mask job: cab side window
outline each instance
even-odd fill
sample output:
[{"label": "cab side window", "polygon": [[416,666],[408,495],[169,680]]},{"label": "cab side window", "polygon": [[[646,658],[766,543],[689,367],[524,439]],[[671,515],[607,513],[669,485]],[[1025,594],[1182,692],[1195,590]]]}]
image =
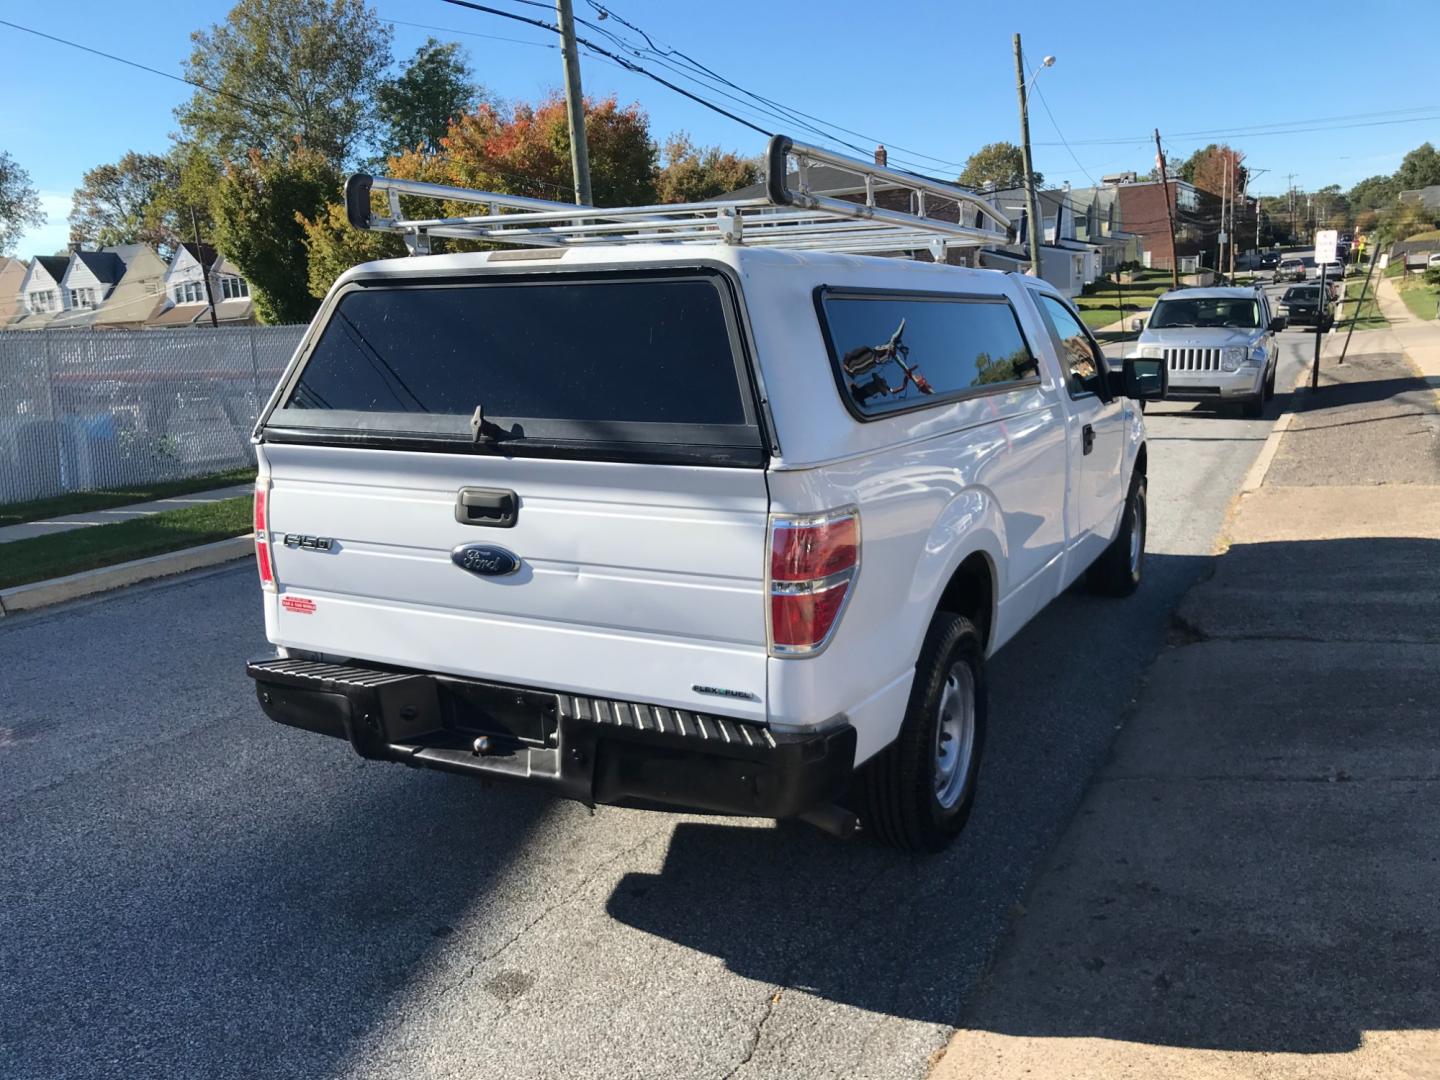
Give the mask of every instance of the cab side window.
[{"label": "cab side window", "polygon": [[1091,394],[1103,396],[1104,362],[1099,348],[1080,321],[1065,304],[1047,294],[1035,293],[1039,307],[1060,348],[1062,364],[1066,365],[1067,385],[1072,398]]}]

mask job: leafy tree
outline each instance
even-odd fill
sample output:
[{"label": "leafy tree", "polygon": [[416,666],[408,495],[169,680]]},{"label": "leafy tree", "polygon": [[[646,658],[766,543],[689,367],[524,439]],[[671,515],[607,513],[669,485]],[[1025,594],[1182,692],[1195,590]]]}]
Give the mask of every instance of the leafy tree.
[{"label": "leafy tree", "polygon": [[761,171],[758,162],[721,149],[717,146],[701,149],[694,146],[687,133],[681,131],[666,139],[662,154],[665,164],[657,171],[655,183],[658,200],[663,203],[680,203],[702,201],[754,184],[760,179]]},{"label": "leafy tree", "polygon": [[193,51],[186,65],[186,76],[222,91],[200,90],[175,112],[185,133],[193,140],[213,145],[227,160],[243,160],[251,149],[270,155],[286,155],[296,139],[338,167],[351,158],[374,129],[373,95],[390,61],[391,28],[380,20],[366,0],[238,0],[223,23],[192,33]]},{"label": "leafy tree", "polygon": [[1182,163],[1179,169],[1179,177],[1197,188],[1220,196],[1227,190],[1241,191],[1245,187],[1247,170],[1240,164],[1244,156],[1228,146],[1212,143],[1194,153]]},{"label": "leafy tree", "polygon": [[1382,228],[1386,235],[1397,240],[1404,240],[1435,227],[1436,214],[1417,201],[1399,202],[1381,217]]},{"label": "leafy tree", "polygon": [[[452,163],[453,183],[506,193],[566,201],[573,198],[567,114],[563,98],[554,93],[537,106],[519,102],[506,112],[488,103],[458,119],[444,141],[445,152]],[[654,178],[657,152],[649,133],[648,119],[637,104],[621,108],[614,97],[585,103],[585,121],[590,163],[592,194],[597,206],[646,205],[656,201]]]},{"label": "leafy tree", "polygon": [[[1002,141],[985,145],[969,157],[957,181],[960,185],[974,189],[1001,188],[1011,188],[1023,186],[1025,178],[1022,149],[1011,143]],[[1034,172],[1034,183],[1038,189],[1043,183],[1043,174]]]},{"label": "leafy tree", "polygon": [[214,243],[241,271],[250,284],[257,314],[264,323],[289,323],[307,321],[319,304],[307,288],[308,274],[304,219],[317,217],[340,190],[341,178],[337,169],[320,151],[298,144],[287,153],[267,156],[253,150],[243,163],[229,165],[214,195]]},{"label": "leafy tree", "polygon": [[178,164],[168,156],[131,152],[123,155],[118,162],[96,166],[83,174],[81,186],[73,193],[70,220],[72,236],[85,244],[100,247],[118,244],[143,242],[171,249],[180,238],[174,228],[176,223],[161,212],[158,203],[163,193],[174,189],[179,180]]},{"label": "leafy tree", "polygon": [[[386,175],[567,202],[572,200],[568,129],[563,99],[553,95],[538,105],[518,104],[505,110],[487,102],[452,122],[438,152],[415,147],[388,159]],[[650,138],[647,116],[635,104],[621,109],[613,98],[585,104],[593,194],[598,205],[642,205],[656,202],[656,149]],[[396,236],[358,232],[349,225],[334,189],[326,200],[330,205],[301,210],[300,222],[310,261],[306,281],[312,297],[323,297],[340,273],[361,261],[404,254],[404,246]],[[433,216],[474,212],[474,207],[416,201],[402,203],[406,213]],[[433,250],[464,250],[478,245],[436,239]]]},{"label": "leafy tree", "polygon": [[1393,177],[1398,190],[1411,190],[1433,185],[1440,184],[1440,155],[1429,141],[1406,154]]},{"label": "leafy tree", "polygon": [[377,117],[382,127],[382,147],[392,153],[423,146],[438,147],[454,119],[473,110],[483,97],[483,92],[474,84],[472,70],[460,56],[458,43],[442,44],[431,36],[417,51],[398,77],[380,82],[376,92]]},{"label": "leafy tree", "polygon": [[0,253],[10,252],[28,230],[43,225],[47,219],[41,208],[37,191],[31,183],[28,172],[18,165],[7,152],[0,151]]},{"label": "leafy tree", "polygon": [[181,142],[172,146],[169,155],[169,167],[175,178],[174,183],[156,192],[150,215],[159,222],[158,228],[166,230],[182,241],[192,240],[196,223],[199,227],[203,238],[209,238],[215,225],[211,205],[224,173],[224,164],[200,143]]},{"label": "leafy tree", "polygon": [[1348,193],[1350,204],[1358,209],[1379,209],[1387,206],[1393,202],[1400,189],[1393,176],[1374,175],[1359,182]]}]

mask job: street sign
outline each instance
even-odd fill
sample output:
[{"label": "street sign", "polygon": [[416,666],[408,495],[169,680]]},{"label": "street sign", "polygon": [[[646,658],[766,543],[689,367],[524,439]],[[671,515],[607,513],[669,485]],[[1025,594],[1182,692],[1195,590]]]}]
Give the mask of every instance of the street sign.
[{"label": "street sign", "polygon": [[1337,261],[1338,230],[1317,230],[1315,234],[1315,246],[1314,259],[1317,264],[1323,264]]}]

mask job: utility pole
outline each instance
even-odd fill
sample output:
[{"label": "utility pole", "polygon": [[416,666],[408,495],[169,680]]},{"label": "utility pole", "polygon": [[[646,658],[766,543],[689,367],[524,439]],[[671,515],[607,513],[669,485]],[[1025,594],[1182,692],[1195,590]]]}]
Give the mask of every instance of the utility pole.
[{"label": "utility pole", "polygon": [[1026,83],[1020,33],[1015,33],[1014,38],[1014,49],[1017,77],[1017,86],[1022,142],[1022,160],[1025,176],[1027,227],[1030,251],[1031,275],[1039,277],[1041,269],[1040,235],[1043,230],[1043,223],[1038,214],[1038,202],[1035,188],[1029,129]]},{"label": "utility pole", "polygon": [[1165,198],[1171,248],[1172,288],[1179,289],[1178,258],[1176,247],[1174,212],[1170,192],[1167,168],[1159,131],[1156,127],[1154,134],[1163,192]]},{"label": "utility pole", "polygon": [[208,303],[212,328],[218,328],[218,317],[210,277],[210,268],[205,265],[205,260],[198,223],[198,217],[195,209],[192,205],[190,212],[192,220],[192,227],[196,249],[195,256],[200,265],[206,298]]},{"label": "utility pole", "polygon": [[584,123],[584,107],[573,13],[571,0],[556,0],[557,17],[562,39],[562,55],[564,63],[565,88],[576,204],[585,206],[592,205],[592,199],[587,142]]}]

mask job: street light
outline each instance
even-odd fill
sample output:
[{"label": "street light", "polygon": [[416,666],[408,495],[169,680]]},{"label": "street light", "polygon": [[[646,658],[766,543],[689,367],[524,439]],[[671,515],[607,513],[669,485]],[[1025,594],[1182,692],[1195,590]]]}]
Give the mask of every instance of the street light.
[{"label": "street light", "polygon": [[1054,66],[1056,61],[1056,57],[1052,55],[1047,55],[1043,59],[1039,67],[1033,70],[1026,84],[1027,91],[1034,82],[1041,70]]}]

